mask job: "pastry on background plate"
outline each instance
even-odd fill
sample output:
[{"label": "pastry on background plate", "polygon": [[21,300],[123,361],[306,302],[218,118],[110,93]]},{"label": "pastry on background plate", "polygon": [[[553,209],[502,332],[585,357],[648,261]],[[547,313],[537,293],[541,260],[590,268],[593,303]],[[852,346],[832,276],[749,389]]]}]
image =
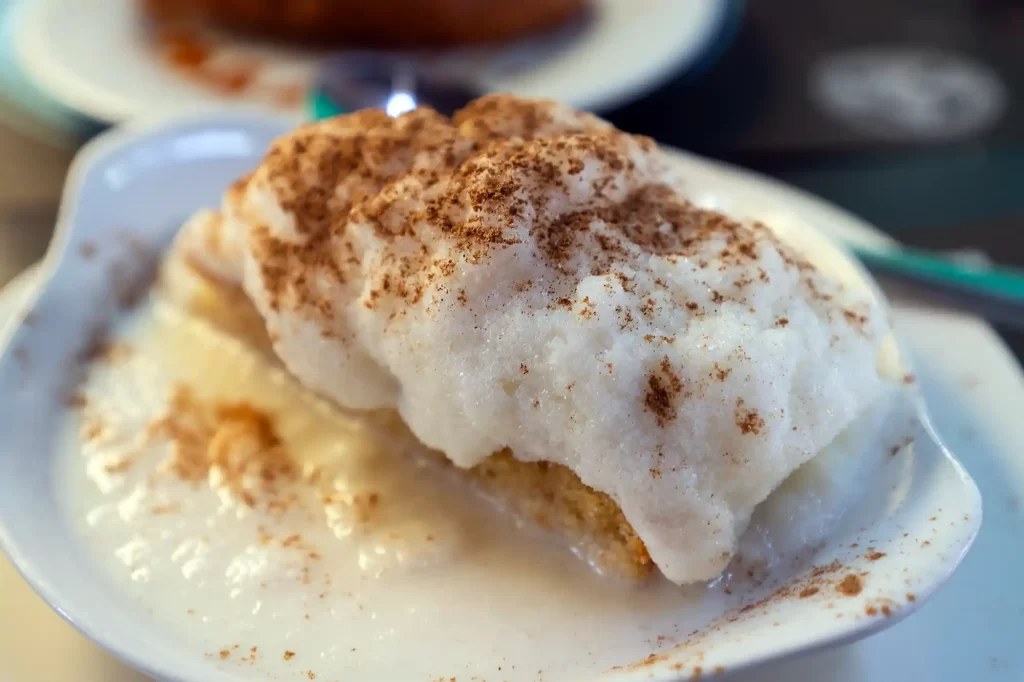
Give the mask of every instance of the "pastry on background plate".
[{"label": "pastry on background plate", "polygon": [[522,0],[515,2],[424,0],[291,0],[141,0],[145,13],[161,22],[198,22],[273,39],[324,44],[382,47],[449,46],[507,41],[559,26],[579,14],[586,4],[585,0]]},{"label": "pastry on background plate", "polygon": [[261,165],[226,192],[221,212],[199,214],[181,232],[165,267],[163,287],[188,308],[275,355],[302,384],[346,408],[396,411],[413,434],[512,511],[562,537],[602,570],[637,578],[659,571],[676,584],[715,579],[729,564],[757,506],[807,462],[819,462],[831,446],[878,429],[877,408],[899,390],[900,379],[884,369],[891,338],[885,307],[831,250],[785,242],[770,227],[699,207],[654,142],[552,102],[489,95],[448,118],[423,107],[396,119],[374,110],[308,124],[275,141]]}]

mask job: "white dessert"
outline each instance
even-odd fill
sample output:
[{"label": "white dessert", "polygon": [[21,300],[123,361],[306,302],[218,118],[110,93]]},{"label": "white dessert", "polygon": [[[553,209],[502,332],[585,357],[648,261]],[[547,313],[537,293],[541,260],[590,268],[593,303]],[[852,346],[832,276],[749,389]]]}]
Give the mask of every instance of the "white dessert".
[{"label": "white dessert", "polygon": [[549,103],[486,97],[449,120],[423,109],[395,120],[371,111],[305,126],[277,141],[261,166],[226,198],[223,230],[243,253],[233,272],[265,319],[276,353],[301,383],[347,408],[396,408],[417,438],[465,468],[507,447],[518,460],[558,462],[616,502],[662,572],[677,584],[712,579],[727,566],[756,506],[801,465],[810,461],[896,385],[880,372],[879,355],[889,332],[884,309],[866,286],[840,282],[829,272],[835,255],[786,244],[764,225],[740,222],[694,206],[653,142],[616,131],[598,120]]},{"label": "white dessert", "polygon": [[[865,509],[868,519],[847,516],[866,489],[898,497],[907,459],[889,456],[906,441],[911,410],[883,304],[849,261],[800,222],[773,216],[767,228],[694,207],[688,177],[678,177],[653,144],[556,105],[495,98],[475,103],[452,122],[424,110],[396,119],[366,112],[307,126],[278,141],[262,166],[227,193],[222,211],[201,213],[181,232],[164,270],[161,290],[189,311],[205,296],[224,335],[157,296],[117,325],[72,402],[68,457],[58,473],[67,515],[113,577],[191,654],[199,652],[220,669],[248,679],[595,679],[615,666],[640,664],[679,645],[690,657],[680,674],[701,675],[703,649],[686,641],[781,585],[817,558],[814,551],[845,521],[846,529],[870,526],[885,509]],[[576,492],[614,501],[665,577],[634,583],[605,579],[565,550],[565,540],[490,504],[424,446],[438,450],[459,468],[478,466],[504,447],[519,461],[554,462],[583,481]],[[820,568],[821,608],[837,597],[846,568]],[[285,371],[249,340],[253,320],[266,328]],[[836,536],[841,546],[853,550],[853,533]],[[396,409],[412,433],[393,424]]]}]

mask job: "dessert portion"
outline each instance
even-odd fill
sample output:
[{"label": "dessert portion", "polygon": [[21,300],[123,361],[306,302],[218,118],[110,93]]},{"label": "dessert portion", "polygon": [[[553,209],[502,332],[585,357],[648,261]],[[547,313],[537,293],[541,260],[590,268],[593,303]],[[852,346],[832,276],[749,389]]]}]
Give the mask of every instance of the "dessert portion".
[{"label": "dessert portion", "polygon": [[241,257],[240,244],[226,245],[219,240],[227,235],[220,212],[202,211],[193,217],[176,242],[171,254],[164,262],[160,275],[161,291],[181,307],[210,322],[222,331],[273,357],[272,348],[263,319],[247,297],[231,264],[239,262]]},{"label": "dessert portion", "polygon": [[306,0],[287,2],[283,0],[141,0],[141,6],[148,15],[160,22],[199,22],[272,39],[310,43],[383,47],[444,46],[508,41],[558,26],[579,14],[584,8],[585,0],[529,0],[513,2],[430,0],[378,0],[374,2],[359,0]]},{"label": "dessert portion", "polygon": [[[171,257],[212,292],[244,292],[266,326],[246,324],[245,336],[270,339],[275,354],[301,383],[346,408],[396,411],[413,434],[518,513],[565,536],[600,567],[639,577],[656,568],[677,584],[713,579],[729,564],[755,509],[795,471],[824,451],[898,386],[882,369],[879,358],[889,332],[884,308],[867,287],[837,275],[832,250],[802,250],[781,240],[769,227],[698,207],[686,198],[686,179],[677,177],[653,141],[620,132],[599,119],[552,103],[492,95],[472,103],[450,119],[423,108],[395,119],[371,110],[304,126],[276,141],[258,169],[226,193],[222,213],[199,216],[182,231]],[[239,305],[207,306],[207,317],[231,316]]]}]

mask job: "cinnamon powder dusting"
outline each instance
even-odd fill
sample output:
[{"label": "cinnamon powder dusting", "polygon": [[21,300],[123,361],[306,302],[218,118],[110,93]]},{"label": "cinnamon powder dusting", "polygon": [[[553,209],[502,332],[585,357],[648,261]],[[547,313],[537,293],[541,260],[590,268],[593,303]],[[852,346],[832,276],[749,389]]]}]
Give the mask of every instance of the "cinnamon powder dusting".
[{"label": "cinnamon powder dusting", "polygon": [[273,417],[246,402],[212,403],[198,399],[188,386],[175,385],[167,410],[146,428],[146,442],[167,441],[172,448],[160,468],[188,482],[199,482],[208,479],[226,488],[249,507],[263,500],[272,508],[280,508],[284,500],[275,498],[282,484],[296,480],[299,475],[298,469],[276,432]]},{"label": "cinnamon powder dusting", "polygon": [[644,401],[645,410],[654,415],[658,426],[663,427],[677,418],[677,411],[675,402],[683,390],[683,382],[673,370],[669,359],[666,355],[660,363],[659,370],[649,374]]},{"label": "cinnamon powder dusting", "polygon": [[761,417],[756,409],[746,409],[744,400],[741,398],[737,400],[735,412],[735,421],[736,425],[744,435],[752,434],[756,436],[760,434],[765,425],[764,419]]},{"label": "cinnamon powder dusting", "polygon": [[858,595],[862,590],[862,583],[860,578],[856,575],[851,573],[846,575],[836,586],[837,591],[846,596],[852,597]]},{"label": "cinnamon powder dusting", "polygon": [[[324,277],[341,285],[356,278],[362,252],[349,233],[353,224],[371,225],[375,235],[386,243],[376,282],[365,294],[363,306],[373,309],[385,298],[416,306],[433,294],[443,303],[456,294],[443,283],[457,274],[460,264],[480,265],[494,253],[523,243],[515,231],[527,225],[532,248],[564,281],[551,283],[551,305],[571,307],[573,302],[562,294],[584,275],[615,275],[623,292],[639,295],[634,281],[616,268],[640,255],[662,256],[674,263],[687,258],[711,268],[698,254],[709,238],[723,242],[715,267],[748,266],[760,258],[762,240],[777,244],[767,228],[742,224],[716,212],[698,208],[640,168],[637,160],[657,152],[651,139],[628,135],[591,116],[562,110],[551,103],[496,96],[475,101],[450,119],[423,107],[395,119],[373,109],[305,126],[275,142],[249,185],[271,191],[284,211],[294,217],[299,240],[282,240],[260,225],[253,228],[253,242],[272,309],[298,304],[316,306],[325,294],[313,283]],[[573,195],[575,178],[590,177],[589,197],[553,212],[544,208],[553,194]],[[664,303],[648,296],[637,301],[636,314],[650,316]],[[444,257],[433,259],[430,244],[439,236],[449,242]],[[622,327],[632,329],[633,310],[623,310]],[[586,253],[588,272],[578,272],[579,254]],[[720,305],[728,296],[712,290],[711,301]],[[458,304],[469,305],[464,290],[456,290]],[[596,312],[589,306],[580,313],[588,319]],[[678,304],[696,311],[696,302]],[[797,267],[796,256],[786,256]]]}]

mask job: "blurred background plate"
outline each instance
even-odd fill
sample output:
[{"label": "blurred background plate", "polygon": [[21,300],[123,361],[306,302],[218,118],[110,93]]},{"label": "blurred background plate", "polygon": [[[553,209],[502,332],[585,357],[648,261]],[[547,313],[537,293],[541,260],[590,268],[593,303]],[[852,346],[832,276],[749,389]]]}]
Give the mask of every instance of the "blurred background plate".
[{"label": "blurred background plate", "polygon": [[0,0],[0,122],[22,133],[48,145],[65,146],[74,144],[75,140],[87,132],[88,122],[72,110],[56,102],[31,81],[18,66],[13,50],[15,16],[20,9],[18,0]]},{"label": "blurred background plate", "polygon": [[[152,113],[222,104],[242,104],[302,115],[303,96],[321,52],[250,43],[225,36],[211,36],[203,49],[213,51],[212,61],[224,66],[224,77],[217,80],[189,78],[167,58],[168,45],[161,45],[145,27],[133,3],[126,0],[25,0],[14,17],[15,47],[20,64],[35,84],[65,106],[109,124]],[[484,89],[540,97],[556,98],[580,108],[605,109],[644,94],[688,66],[696,66],[710,54],[719,53],[741,5],[736,0],[595,0],[588,20],[570,29],[574,33],[568,41],[564,31],[514,44],[505,48],[465,52],[466,62],[474,65]]]}]

